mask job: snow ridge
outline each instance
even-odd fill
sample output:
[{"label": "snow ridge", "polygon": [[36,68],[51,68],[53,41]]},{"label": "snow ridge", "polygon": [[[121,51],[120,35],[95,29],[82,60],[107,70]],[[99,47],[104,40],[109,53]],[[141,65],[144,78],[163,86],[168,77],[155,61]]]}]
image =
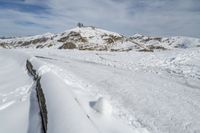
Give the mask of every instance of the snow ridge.
[{"label": "snow ridge", "polygon": [[187,37],[157,37],[145,36],[138,34],[136,34],[130,37],[126,36],[113,32],[108,31],[94,27],[89,26],[87,27],[77,27],[59,34],[46,33],[46,34],[27,37],[14,38],[8,39],[0,39],[0,48],[41,48],[64,49],[74,49],[85,50],[108,51],[128,51],[132,50],[137,51],[147,51],[147,52],[164,50],[178,48],[185,48],[200,47],[200,39]]}]

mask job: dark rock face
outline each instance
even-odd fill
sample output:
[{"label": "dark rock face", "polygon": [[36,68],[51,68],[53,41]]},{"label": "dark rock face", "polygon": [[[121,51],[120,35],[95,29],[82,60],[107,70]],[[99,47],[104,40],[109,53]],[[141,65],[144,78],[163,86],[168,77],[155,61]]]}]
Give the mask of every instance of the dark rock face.
[{"label": "dark rock face", "polygon": [[61,49],[75,49],[76,47],[76,45],[72,42],[66,42],[60,47],[58,48]]},{"label": "dark rock face", "polygon": [[44,38],[40,38],[29,41],[22,42],[22,41],[17,42],[18,44],[22,44],[19,46],[26,46],[32,44],[44,43],[48,40],[50,39],[48,38],[42,37]]},{"label": "dark rock face", "polygon": [[3,43],[5,42],[1,43],[0,42],[0,47],[5,48],[9,48],[7,43]]},{"label": "dark rock face", "polygon": [[80,33],[72,31],[66,36],[62,37],[57,41],[60,42],[81,42],[85,43],[88,42],[86,38],[82,37]]},{"label": "dark rock face", "polygon": [[104,39],[108,44],[110,44],[114,43],[118,41],[123,41],[123,36],[119,36],[109,35],[105,35],[108,37]]}]

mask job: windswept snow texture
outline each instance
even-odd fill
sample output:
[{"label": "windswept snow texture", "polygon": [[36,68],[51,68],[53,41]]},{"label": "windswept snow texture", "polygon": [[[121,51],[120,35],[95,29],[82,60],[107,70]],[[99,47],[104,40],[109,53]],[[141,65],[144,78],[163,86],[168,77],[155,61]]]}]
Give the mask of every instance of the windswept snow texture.
[{"label": "windswept snow texture", "polygon": [[[34,51],[27,52],[38,56],[39,59],[45,62],[52,64],[51,68],[64,79],[67,84],[75,87],[77,89],[71,89],[80,99],[86,95],[89,95],[88,102],[90,102],[90,106],[94,107],[96,100],[100,97],[106,97],[110,102],[112,106],[113,114],[115,117],[121,119],[130,126],[140,132],[165,133],[195,133],[200,132],[200,53],[200,48],[191,49],[184,49],[161,52],[148,53],[140,52],[111,52],[71,51],[44,50],[32,52]],[[54,66],[60,66],[58,68]]]},{"label": "windswept snow texture", "polygon": [[[47,133],[62,133],[65,131],[69,133],[99,133],[103,132],[104,133],[125,133],[123,132],[130,133],[148,133],[147,130],[141,128],[137,129],[133,129],[129,126],[118,119],[113,118],[109,108],[105,108],[110,104],[104,105],[106,104],[100,106],[105,110],[103,111],[96,111],[92,109],[92,106],[88,100],[89,96],[88,94],[84,94],[81,90],[78,94],[74,94],[73,90],[76,89],[78,90],[81,89],[80,86],[76,86],[68,83],[73,79],[69,79],[67,83],[65,78],[65,81],[63,79],[56,69],[61,70],[55,66],[42,62],[34,58],[28,59],[30,60],[34,70],[36,70],[37,74],[41,76],[40,84],[45,98],[47,110]],[[84,97],[80,97],[80,94],[85,95]],[[47,69],[48,67],[48,71],[44,71]]]},{"label": "windswept snow texture", "polygon": [[[29,125],[29,119],[30,93],[32,86],[33,83],[31,78],[27,75],[25,67],[25,62],[26,56],[17,52],[6,52],[2,50],[0,52],[0,132],[3,133],[27,133]],[[37,123],[34,124],[37,125]]]},{"label": "windswept snow texture", "polygon": [[27,49],[8,50],[4,49],[0,49],[0,59],[1,63],[0,70],[0,132],[13,133],[11,132],[23,133],[27,132],[32,133],[38,132],[41,125],[38,115],[38,108],[33,94],[34,82],[32,78],[27,72],[25,66],[26,60],[29,59],[37,73],[41,78],[41,83],[46,101],[48,120],[47,133],[70,132],[77,132],[120,133],[199,133],[200,131],[200,47],[186,49],[176,49],[168,51],[144,52],[107,52],[68,50],[44,49],[39,50]]}]

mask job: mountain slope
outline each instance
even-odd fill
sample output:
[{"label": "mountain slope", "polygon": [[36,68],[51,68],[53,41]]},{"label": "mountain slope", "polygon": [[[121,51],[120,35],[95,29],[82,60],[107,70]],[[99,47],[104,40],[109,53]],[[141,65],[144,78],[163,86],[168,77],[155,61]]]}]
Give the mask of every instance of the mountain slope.
[{"label": "mountain slope", "polygon": [[141,51],[145,51],[164,50],[176,48],[181,48],[200,47],[200,39],[185,37],[168,37],[170,38],[162,37],[150,37],[137,34],[131,37],[127,37],[123,35],[93,27],[76,27],[76,28],[69,30],[59,34],[46,33],[46,34],[28,37],[15,38],[9,39],[0,39],[0,47],[5,48],[45,48],[68,49],[90,50],[105,51],[128,51],[132,50]]},{"label": "mountain slope", "polygon": [[145,36],[138,34],[133,35],[135,36],[130,37],[130,39],[139,42],[137,43],[141,43],[143,44],[147,47],[151,49],[152,48],[153,50],[153,48],[161,49],[165,50],[164,49],[183,48],[189,48],[196,47],[200,47],[200,39],[196,38],[188,37],[183,37],[179,36],[173,37],[157,37]]}]

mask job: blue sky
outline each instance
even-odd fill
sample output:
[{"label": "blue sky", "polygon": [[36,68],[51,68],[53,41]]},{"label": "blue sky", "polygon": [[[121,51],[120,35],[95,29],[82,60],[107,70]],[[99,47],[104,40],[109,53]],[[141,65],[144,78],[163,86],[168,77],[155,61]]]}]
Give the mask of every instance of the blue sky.
[{"label": "blue sky", "polygon": [[78,22],[81,22],[86,25],[91,25],[105,29],[121,33],[127,35],[132,35],[136,33],[139,33],[147,35],[164,36],[174,36],[179,35],[183,36],[200,37],[200,0],[72,0],[74,1],[66,0],[0,0],[0,36],[20,36],[40,34],[47,32],[51,32],[55,33],[62,32],[68,29],[75,27]]}]

